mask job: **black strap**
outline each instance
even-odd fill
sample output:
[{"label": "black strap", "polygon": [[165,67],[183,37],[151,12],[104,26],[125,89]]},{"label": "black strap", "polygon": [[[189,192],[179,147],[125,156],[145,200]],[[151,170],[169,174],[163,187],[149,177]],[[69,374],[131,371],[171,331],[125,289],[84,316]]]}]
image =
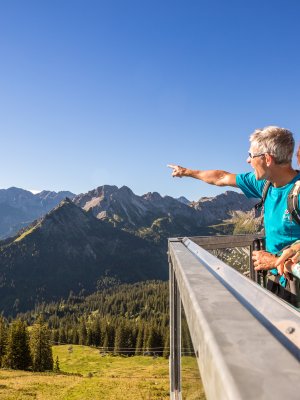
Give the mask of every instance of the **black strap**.
[{"label": "black strap", "polygon": [[262,198],[261,198],[260,202],[255,205],[254,208],[257,210],[263,207],[267,194],[269,188],[271,184],[271,182],[267,180],[265,183],[262,194]]},{"label": "black strap", "polygon": [[291,189],[288,195],[287,206],[288,204],[288,210],[293,219],[296,223],[300,225],[300,219],[299,202],[298,200],[300,192],[300,180],[298,180]]},{"label": "black strap", "polygon": [[[287,204],[288,210],[293,219],[296,223],[300,225],[300,214],[299,205],[300,185],[300,179],[295,182],[288,195]],[[271,182],[270,181],[266,181],[263,189],[262,196],[262,197],[259,203],[258,203],[254,206],[256,210],[257,210],[263,207],[267,194],[269,188],[271,184]]]}]

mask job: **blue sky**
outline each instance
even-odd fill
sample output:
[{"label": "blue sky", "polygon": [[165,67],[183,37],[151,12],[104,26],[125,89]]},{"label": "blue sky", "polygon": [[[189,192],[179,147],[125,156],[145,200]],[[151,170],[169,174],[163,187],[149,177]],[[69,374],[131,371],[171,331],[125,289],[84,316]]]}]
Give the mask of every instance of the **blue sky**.
[{"label": "blue sky", "polygon": [[197,169],[223,169],[233,172],[245,172],[250,170],[246,162],[249,134],[256,128],[272,124],[286,127],[292,130],[298,144],[300,135],[300,23],[300,1],[255,1],[209,0],[205,1],[133,0],[42,0],[0,0],[0,127],[1,147],[0,166],[1,170],[0,189],[14,186],[31,189],[69,190],[80,194],[103,184],[126,185],[138,194],[154,191],[176,197],[182,195],[194,200],[207,195],[215,195],[225,190],[190,179],[172,179],[167,163],[175,163]]}]

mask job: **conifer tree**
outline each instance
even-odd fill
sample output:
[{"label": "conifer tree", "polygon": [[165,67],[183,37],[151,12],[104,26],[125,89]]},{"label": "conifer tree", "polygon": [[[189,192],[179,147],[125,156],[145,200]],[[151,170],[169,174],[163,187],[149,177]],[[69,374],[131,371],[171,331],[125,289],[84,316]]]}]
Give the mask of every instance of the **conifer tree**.
[{"label": "conifer tree", "polygon": [[55,372],[59,372],[60,370],[59,359],[57,355],[55,362],[54,369]]},{"label": "conifer tree", "polygon": [[3,317],[1,315],[0,318],[0,368],[6,351],[7,339],[8,329],[7,324]]},{"label": "conifer tree", "polygon": [[149,334],[147,340],[147,344],[146,346],[148,351],[155,353],[161,353],[162,351],[162,347],[163,347],[161,334],[156,326],[152,325],[149,330]]},{"label": "conifer tree", "polygon": [[114,353],[117,354],[121,354],[122,351],[125,346],[125,334],[124,323],[120,323],[117,328],[116,330],[114,346]]},{"label": "conifer tree", "polygon": [[84,320],[82,320],[82,321],[79,328],[79,344],[82,345],[86,345],[87,343],[87,332],[86,325]]},{"label": "conifer tree", "polygon": [[101,340],[101,327],[99,318],[95,319],[97,320],[94,320],[90,328],[91,332],[91,336],[92,336],[91,340],[91,344],[95,346],[100,346]]},{"label": "conifer tree", "polygon": [[114,324],[110,323],[109,325],[108,323],[108,331],[109,347],[112,348],[113,348],[115,340],[116,330],[116,328]]},{"label": "conifer tree", "polygon": [[125,329],[124,336],[125,334],[124,346],[125,348],[122,353],[126,355],[130,356],[134,355],[135,343],[135,330],[133,326],[127,322],[126,324],[125,322]]},{"label": "conifer tree", "polygon": [[109,342],[108,331],[105,331],[104,336],[103,344],[102,345],[103,349],[105,352],[109,352],[110,351],[109,346]]},{"label": "conifer tree", "polygon": [[53,344],[55,344],[59,343],[59,330],[57,329],[55,329],[51,331],[51,340]]},{"label": "conifer tree", "polygon": [[59,344],[66,344],[67,342],[67,337],[65,329],[62,325],[59,329],[59,336],[58,340]]},{"label": "conifer tree", "polygon": [[91,328],[88,328],[87,331],[86,345],[91,346],[94,344],[93,341],[93,333]]},{"label": "conifer tree", "polygon": [[141,324],[139,324],[138,328],[138,332],[136,342],[136,346],[135,355],[141,355],[143,352],[143,342],[144,330],[144,326]]},{"label": "conifer tree", "polygon": [[79,338],[78,331],[75,325],[72,332],[72,343],[74,344],[78,344],[79,342]]},{"label": "conifer tree", "polygon": [[110,322],[105,321],[102,325],[102,331],[101,336],[103,337],[103,341],[102,345],[105,351],[112,351],[114,347],[115,341],[115,329],[114,325]]},{"label": "conifer tree", "polygon": [[149,324],[146,324],[144,328],[143,341],[143,355],[145,355],[148,351],[147,346],[149,334],[150,331]]},{"label": "conifer tree", "polygon": [[44,371],[53,369],[53,358],[51,345],[50,338],[50,332],[47,327],[45,323],[38,319],[38,322],[33,325],[30,335],[30,349],[32,361],[32,365],[33,371]]},{"label": "conifer tree", "polygon": [[16,320],[11,323],[8,332],[6,353],[3,360],[3,366],[13,369],[27,370],[31,364],[31,359],[29,345],[29,338],[25,323],[20,320]]}]

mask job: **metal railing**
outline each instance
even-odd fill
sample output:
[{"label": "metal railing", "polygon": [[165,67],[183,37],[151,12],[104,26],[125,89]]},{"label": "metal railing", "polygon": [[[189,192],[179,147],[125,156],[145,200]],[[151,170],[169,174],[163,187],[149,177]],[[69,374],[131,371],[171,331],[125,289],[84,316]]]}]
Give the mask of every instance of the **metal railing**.
[{"label": "metal railing", "polygon": [[256,283],[241,274],[207,251],[219,248],[249,246],[249,255],[254,237],[250,235],[238,235],[240,236],[214,237],[174,238],[169,240],[170,292],[170,334],[171,338],[170,371],[170,391],[172,400],[185,400],[181,387],[181,303],[184,309],[198,365],[207,399],[217,400],[254,399],[280,399],[284,397],[289,399],[298,399],[300,391],[300,313],[295,309]]}]

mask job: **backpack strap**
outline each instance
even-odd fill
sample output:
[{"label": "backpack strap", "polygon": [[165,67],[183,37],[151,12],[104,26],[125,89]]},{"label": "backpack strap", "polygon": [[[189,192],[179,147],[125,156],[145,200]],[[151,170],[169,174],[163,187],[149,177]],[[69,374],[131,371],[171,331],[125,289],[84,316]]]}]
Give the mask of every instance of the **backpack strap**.
[{"label": "backpack strap", "polygon": [[298,200],[300,192],[300,180],[298,180],[291,189],[288,195],[287,206],[288,206],[288,210],[293,219],[296,223],[300,225],[300,217],[299,202]]},{"label": "backpack strap", "polygon": [[[300,225],[300,212],[299,205],[300,185],[300,179],[296,181],[294,185],[291,189],[288,195],[287,203],[287,207],[290,214],[295,222]],[[262,208],[264,204],[267,194],[269,188],[271,184],[271,182],[270,181],[266,181],[264,186],[263,188],[262,197],[259,203],[258,203],[253,207],[257,210]]]},{"label": "backpack strap", "polygon": [[262,196],[260,202],[258,203],[254,206],[255,210],[257,210],[263,207],[267,194],[269,188],[271,184],[271,182],[267,180],[265,183],[265,184],[263,188]]}]

